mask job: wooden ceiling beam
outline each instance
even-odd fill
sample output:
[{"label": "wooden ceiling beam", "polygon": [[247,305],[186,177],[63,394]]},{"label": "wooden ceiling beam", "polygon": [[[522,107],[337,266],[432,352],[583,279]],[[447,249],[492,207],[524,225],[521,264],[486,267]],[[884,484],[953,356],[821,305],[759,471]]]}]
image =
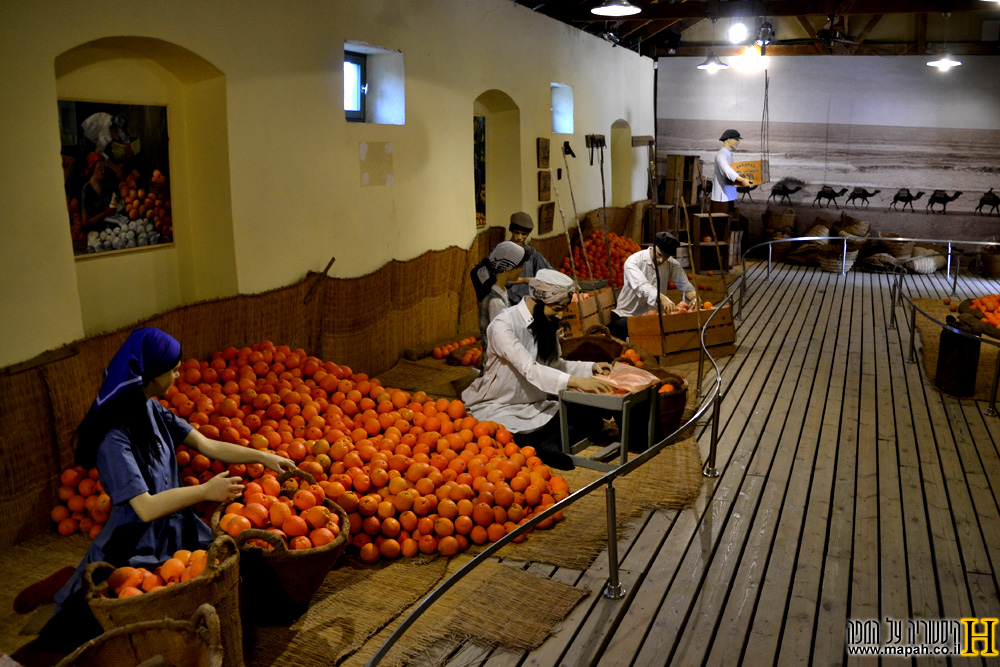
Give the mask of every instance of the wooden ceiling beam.
[{"label": "wooden ceiling beam", "polygon": [[883,15],[877,14],[872,16],[866,25],[859,34],[859,35],[854,38],[858,44],[853,45],[849,51],[849,55],[855,55],[856,53],[872,30],[880,21]]},{"label": "wooden ceiling beam", "polygon": [[[716,17],[720,18],[814,16],[826,16],[832,13],[840,15],[855,14],[915,14],[938,13],[942,11],[942,0],[867,0],[861,4],[853,1],[836,3],[832,0],[811,1],[804,0],[744,0],[685,2],[645,4],[638,0],[635,4],[642,9],[641,13],[616,19],[624,22],[670,20]],[[948,9],[951,13],[996,10],[995,4],[978,0],[951,0],[948,4]],[[603,22],[605,18],[577,9],[572,20],[580,23]]]}]

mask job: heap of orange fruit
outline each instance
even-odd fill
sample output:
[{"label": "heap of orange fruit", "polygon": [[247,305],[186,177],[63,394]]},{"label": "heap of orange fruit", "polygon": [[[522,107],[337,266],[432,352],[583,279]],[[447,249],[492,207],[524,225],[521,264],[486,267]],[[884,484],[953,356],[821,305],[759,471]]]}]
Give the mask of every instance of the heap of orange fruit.
[{"label": "heap of orange fruit", "polygon": [[[573,260],[579,280],[610,280],[615,287],[623,287],[623,264],[629,256],[642,249],[640,245],[630,238],[620,236],[612,232],[607,235],[607,243],[603,230],[595,230],[587,236],[582,245],[573,246]],[[572,276],[571,258],[565,257],[560,268],[564,274]],[[609,250],[610,248],[610,275],[608,264]],[[584,256],[589,260],[589,271],[587,261]]]},{"label": "heap of orange fruit", "polygon": [[461,359],[461,365],[466,366],[477,366],[481,357],[482,357],[483,351],[481,347],[475,346],[469,348],[463,355]]},{"label": "heap of orange fruit", "polygon": [[81,466],[66,468],[61,474],[58,495],[59,501],[51,510],[50,517],[55,522],[58,532],[65,536],[80,532],[95,538],[110,516],[112,505],[110,497],[104,491],[98,479],[98,472],[95,467],[88,470]]},{"label": "heap of orange fruit", "polygon": [[[469,417],[461,400],[431,399],[422,391],[412,393],[382,386],[378,379],[286,346],[265,342],[242,348],[230,347],[213,354],[210,362],[191,359],[181,362],[180,375],[160,403],[187,420],[206,437],[273,452],[293,461],[317,481],[306,487],[318,507],[325,497],[339,504],[349,516],[351,542],[365,561],[419,553],[453,555],[469,546],[499,539],[520,523],[569,494],[568,484],[543,464],[531,447],[520,448],[502,425]],[[176,454],[184,485],[202,484],[223,471],[242,478],[246,487],[239,511],[219,526],[231,534],[247,524],[265,526],[263,512],[250,504],[263,505],[270,527],[290,537],[311,537],[318,525],[336,535],[330,522],[323,527],[318,516],[303,517],[305,495],[293,494],[292,504],[310,528],[306,533],[289,535],[280,505],[292,508],[281,498],[275,473],[258,464],[228,466],[179,445]],[[207,521],[219,505],[201,502],[196,509]],[[559,513],[538,526],[547,529],[563,517]]]},{"label": "heap of orange fruit", "polygon": [[454,341],[446,345],[433,348],[432,355],[434,359],[441,359],[446,357],[452,352],[461,347],[471,345],[477,341],[479,337],[471,336],[458,341]]},{"label": "heap of orange fruit", "polygon": [[205,550],[190,551],[186,550],[178,550],[170,558],[151,571],[142,567],[123,566],[112,571],[107,580],[107,597],[126,598],[152,592],[168,586],[184,582],[202,573],[207,566],[208,556]]},{"label": "heap of orange fruit", "polygon": [[[251,528],[269,531],[277,535],[293,550],[314,548],[331,543],[340,535],[340,515],[329,510],[323,503],[326,498],[325,491],[319,485],[312,485],[305,481],[297,482],[293,479],[287,481],[289,494],[282,494],[280,485],[274,475],[264,475],[257,480],[246,484],[241,500],[228,504],[219,522],[219,528],[234,537]],[[253,539],[247,543],[269,550],[274,547],[265,540]]]},{"label": "heap of orange fruit", "polygon": [[[1000,327],[1000,295],[994,294],[984,295],[971,300],[971,307],[978,310],[983,316],[980,320],[996,327]],[[957,305],[950,303],[950,300],[946,300],[946,305],[949,305],[951,311],[957,311]]]}]

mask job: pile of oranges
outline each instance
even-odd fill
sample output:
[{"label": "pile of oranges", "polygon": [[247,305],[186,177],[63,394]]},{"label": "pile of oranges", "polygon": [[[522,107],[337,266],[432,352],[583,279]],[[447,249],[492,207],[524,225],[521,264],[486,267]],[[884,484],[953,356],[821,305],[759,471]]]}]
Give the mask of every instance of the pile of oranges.
[{"label": "pile of oranges", "polygon": [[[1000,295],[991,294],[973,299],[971,303],[971,307],[978,310],[983,316],[980,320],[996,327],[1000,327]],[[947,304],[952,312],[957,311],[957,305],[950,303],[950,300],[946,300],[946,306]]]},{"label": "pile of oranges", "polygon": [[177,550],[172,557],[151,571],[142,567],[127,566],[116,568],[107,579],[107,592],[109,597],[126,598],[152,592],[162,588],[186,581],[201,574],[207,565],[208,557],[206,550],[189,551],[185,550]]},{"label": "pile of oranges", "polygon": [[110,516],[112,505],[110,497],[104,491],[98,479],[98,472],[96,468],[86,469],[80,466],[65,469],[61,474],[58,492],[59,503],[52,508],[50,516],[55,523],[60,534],[66,536],[73,534],[78,531],[95,538]]},{"label": "pile of oranges", "polygon": [[[530,517],[569,495],[568,483],[543,464],[531,447],[520,448],[502,425],[468,416],[461,400],[431,399],[422,390],[412,393],[382,386],[380,380],[293,349],[266,341],[246,348],[231,347],[213,354],[210,361],[189,359],[181,363],[180,376],[160,402],[208,437],[275,453],[293,461],[317,483],[287,480],[300,488],[282,490],[275,473],[258,464],[225,465],[180,445],[176,454],[184,485],[202,484],[224,470],[244,480],[244,497],[225,508],[219,526],[232,536],[251,526],[283,533],[293,548],[317,546],[335,538],[340,530],[337,514],[319,510],[327,499],[340,505],[349,517],[350,541],[365,561],[435,553],[451,556],[473,545],[496,541]],[[207,522],[219,505],[202,502],[195,509]],[[558,513],[537,526],[548,529],[563,517]]]},{"label": "pile of oranges", "polygon": [[470,347],[463,355],[461,361],[461,365],[466,366],[477,366],[482,356],[483,352],[481,347],[476,346],[474,347]]},{"label": "pile of oranges", "polygon": [[442,359],[446,357],[452,352],[462,347],[474,344],[479,339],[474,336],[470,336],[459,341],[455,341],[446,345],[433,348],[432,355],[434,359]]},{"label": "pile of oranges", "polygon": [[[219,527],[233,537],[251,528],[269,531],[279,536],[291,550],[307,549],[326,545],[334,541],[341,533],[340,516],[323,505],[326,495],[322,488],[304,481],[289,480],[288,494],[283,494],[276,478],[271,475],[266,475],[245,485],[242,502],[229,503],[219,522]],[[252,538],[248,543],[269,550],[274,548],[268,541]]]},{"label": "pile of oranges", "polygon": [[[608,233],[606,244],[603,230],[594,230],[581,245],[573,246],[573,260],[579,280],[598,280],[603,279],[611,281],[613,285],[619,288],[623,286],[623,264],[629,256],[642,249],[640,245],[630,238],[619,236],[613,232]],[[570,257],[565,257],[560,270],[566,274],[572,276]],[[589,271],[584,253],[589,260]],[[610,249],[610,263],[608,260]]]}]

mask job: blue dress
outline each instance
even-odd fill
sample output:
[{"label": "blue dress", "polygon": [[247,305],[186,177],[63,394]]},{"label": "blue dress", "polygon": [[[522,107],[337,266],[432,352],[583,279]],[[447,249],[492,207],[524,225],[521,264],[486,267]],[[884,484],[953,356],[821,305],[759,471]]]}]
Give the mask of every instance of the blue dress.
[{"label": "blue dress", "polygon": [[152,495],[181,486],[175,450],[191,431],[191,425],[176,416],[153,398],[145,404],[159,445],[147,461],[139,451],[134,451],[126,434],[118,428],[109,431],[98,450],[96,463],[105,492],[110,496],[113,506],[110,518],[94,541],[71,579],[54,597],[60,608],[69,596],[82,590],[82,572],[89,563],[106,560],[114,565],[152,568],[168,559],[179,549],[206,548],[212,539],[211,528],[197,516],[191,507],[147,523],[141,520],[130,505],[131,499],[147,491]]}]

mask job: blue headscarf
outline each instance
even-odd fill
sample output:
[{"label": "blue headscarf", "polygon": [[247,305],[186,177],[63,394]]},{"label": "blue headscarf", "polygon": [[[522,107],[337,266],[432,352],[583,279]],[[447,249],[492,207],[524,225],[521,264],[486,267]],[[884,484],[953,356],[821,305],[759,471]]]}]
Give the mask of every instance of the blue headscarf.
[{"label": "blue headscarf", "polygon": [[92,409],[99,407],[125,390],[134,387],[139,387],[156,377],[172,369],[180,359],[181,349],[180,343],[170,335],[156,328],[146,327],[134,330],[112,359],[105,371],[105,377]]}]

